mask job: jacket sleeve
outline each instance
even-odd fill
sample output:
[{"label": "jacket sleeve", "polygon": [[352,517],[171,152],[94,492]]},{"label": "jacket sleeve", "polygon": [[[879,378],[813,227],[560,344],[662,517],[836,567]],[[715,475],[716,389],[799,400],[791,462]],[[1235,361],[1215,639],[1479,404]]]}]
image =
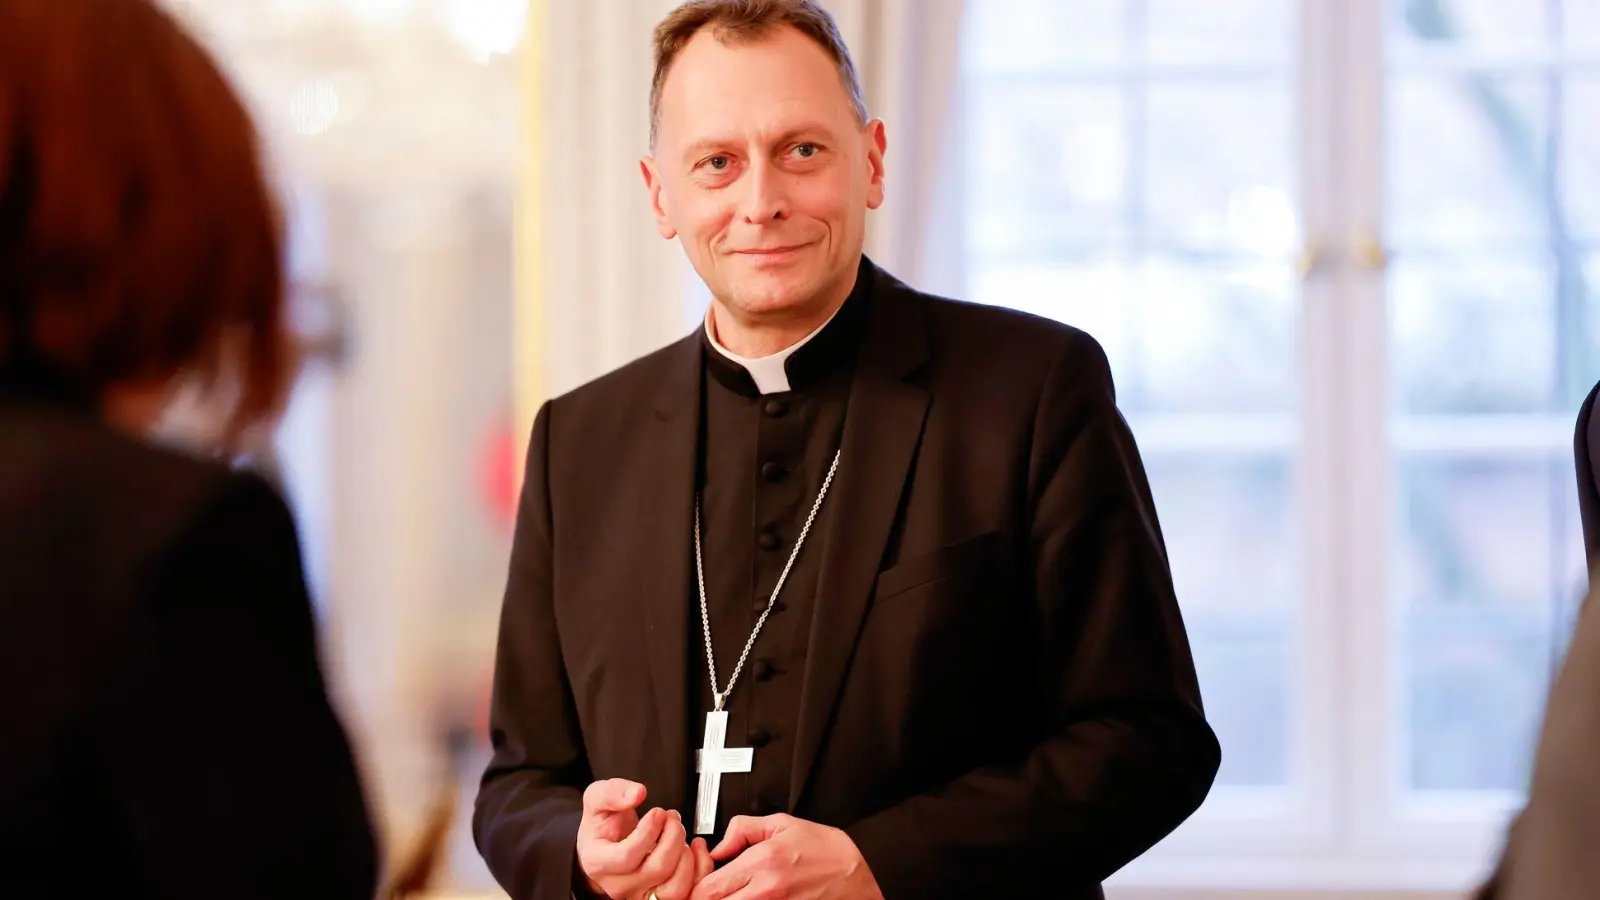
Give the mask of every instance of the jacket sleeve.
[{"label": "jacket sleeve", "polygon": [[1014,895],[1054,896],[1063,887],[1098,883],[1149,848],[1195,811],[1209,791],[1220,763],[1220,748],[1203,715],[1197,681],[1148,484],[1130,432],[1115,406],[1109,367],[1099,346],[1085,335],[1077,335],[1051,366],[1038,403],[1029,467],[1031,586],[1041,634],[1040,740],[1013,756],[997,760],[847,828],[888,900],[986,896],[998,884]]},{"label": "jacket sleeve", "polygon": [[371,898],[377,886],[377,849],[364,793],[347,735],[328,700],[294,524],[287,506],[273,488],[253,474],[228,475],[181,539],[152,566],[145,583],[130,656],[94,744],[110,780],[128,851],[149,896],[177,898]]},{"label": "jacket sleeve", "polygon": [[493,756],[483,776],[475,805],[473,828],[476,843],[494,877],[514,900],[569,900],[579,886],[575,881],[575,842],[582,809],[582,791],[592,779],[559,644],[552,600],[552,526],[548,484],[549,403],[537,414],[529,448],[500,623],[489,723]]}]

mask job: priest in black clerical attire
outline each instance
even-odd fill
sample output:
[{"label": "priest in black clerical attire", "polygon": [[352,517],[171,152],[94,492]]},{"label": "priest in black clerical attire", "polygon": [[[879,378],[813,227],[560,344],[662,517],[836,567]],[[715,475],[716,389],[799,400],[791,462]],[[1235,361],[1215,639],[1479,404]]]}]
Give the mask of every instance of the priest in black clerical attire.
[{"label": "priest in black clerical attire", "polygon": [[543,405],[533,427],[501,624],[490,726],[494,752],[477,799],[473,834],[492,872],[515,900],[754,900],[758,898],[1097,898],[1102,880],[1160,840],[1200,806],[1216,775],[1221,751],[1206,721],[1149,486],[1134,441],[1117,409],[1107,359],[1090,335],[1044,318],[920,294],[863,256],[866,217],[884,198],[885,125],[867,114],[855,67],[832,19],[812,0],[691,0],[656,28],[650,154],[641,164],[659,232],[679,241],[714,297],[703,326],[678,342]]}]

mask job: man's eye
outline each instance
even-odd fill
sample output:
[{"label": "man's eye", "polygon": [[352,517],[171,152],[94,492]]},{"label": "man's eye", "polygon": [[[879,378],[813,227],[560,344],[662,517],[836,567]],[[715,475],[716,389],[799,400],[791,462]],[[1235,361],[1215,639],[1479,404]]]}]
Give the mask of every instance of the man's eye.
[{"label": "man's eye", "polygon": [[706,162],[706,166],[715,171],[723,171],[731,164],[731,160],[727,157],[723,155],[710,157]]},{"label": "man's eye", "polygon": [[796,146],[795,153],[801,158],[812,158],[819,150],[816,144],[804,143]]}]

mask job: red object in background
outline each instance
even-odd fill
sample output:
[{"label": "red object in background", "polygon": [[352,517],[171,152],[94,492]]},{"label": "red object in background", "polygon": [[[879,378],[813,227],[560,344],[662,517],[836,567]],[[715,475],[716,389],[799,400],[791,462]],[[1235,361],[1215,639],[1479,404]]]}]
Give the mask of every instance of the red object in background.
[{"label": "red object in background", "polygon": [[508,529],[514,525],[521,478],[521,468],[516,457],[517,442],[514,430],[509,421],[492,427],[487,437],[480,463],[479,479],[481,492],[492,516]]}]

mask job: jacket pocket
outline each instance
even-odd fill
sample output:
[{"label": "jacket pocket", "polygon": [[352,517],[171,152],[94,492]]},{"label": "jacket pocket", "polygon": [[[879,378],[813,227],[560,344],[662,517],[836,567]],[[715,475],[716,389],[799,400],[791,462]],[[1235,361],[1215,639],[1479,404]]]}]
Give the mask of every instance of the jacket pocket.
[{"label": "jacket pocket", "polygon": [[929,582],[981,572],[995,563],[1000,535],[1000,531],[992,531],[946,545],[938,549],[903,561],[879,573],[875,589],[876,602],[881,602],[901,593]]}]

